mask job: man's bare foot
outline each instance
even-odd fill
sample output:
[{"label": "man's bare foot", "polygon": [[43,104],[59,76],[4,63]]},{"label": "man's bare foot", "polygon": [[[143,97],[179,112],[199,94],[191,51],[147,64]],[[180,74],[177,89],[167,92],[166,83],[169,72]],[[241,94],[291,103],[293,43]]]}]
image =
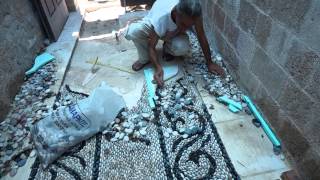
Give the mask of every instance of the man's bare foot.
[{"label": "man's bare foot", "polygon": [[149,62],[148,62],[144,64],[139,61],[137,61],[132,65],[132,69],[135,71],[139,71],[144,68],[148,63],[149,65]]}]

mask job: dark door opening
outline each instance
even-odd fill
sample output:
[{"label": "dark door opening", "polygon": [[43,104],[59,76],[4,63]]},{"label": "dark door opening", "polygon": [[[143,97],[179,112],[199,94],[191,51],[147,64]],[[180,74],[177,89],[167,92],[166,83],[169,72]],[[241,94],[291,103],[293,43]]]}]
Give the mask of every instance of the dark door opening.
[{"label": "dark door opening", "polygon": [[41,20],[41,22],[49,39],[52,41],[57,41],[61,33],[69,15],[65,0],[33,0],[33,4],[34,4],[37,10]]}]

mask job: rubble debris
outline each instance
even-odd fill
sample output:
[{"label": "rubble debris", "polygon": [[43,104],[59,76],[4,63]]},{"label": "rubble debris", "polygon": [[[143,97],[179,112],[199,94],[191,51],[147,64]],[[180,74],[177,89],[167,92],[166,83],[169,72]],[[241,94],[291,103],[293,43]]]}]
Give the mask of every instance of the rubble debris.
[{"label": "rubble debris", "polygon": [[[58,80],[55,76],[56,68],[57,70],[55,62],[50,62],[31,75],[22,85],[19,93],[15,97],[11,106],[11,110],[0,126],[0,174],[3,175],[10,173],[10,175],[15,175],[16,171],[19,167],[16,162],[20,161],[19,165],[22,166],[24,163],[23,159],[29,156],[31,150],[34,149],[30,137],[30,130],[34,123],[46,116],[52,111],[50,106],[46,105],[44,101],[49,98],[55,95],[50,88]],[[33,157],[35,152],[33,152],[30,156]]]},{"label": "rubble debris", "polygon": [[[192,48],[191,57],[187,58],[188,63],[191,64],[194,70],[194,74],[202,79],[204,83],[203,88],[208,91],[209,94],[213,95],[218,98],[224,96],[237,103],[241,104],[244,107],[246,103],[241,101],[241,98],[243,95],[242,91],[238,88],[232,77],[228,72],[224,63],[223,64],[223,59],[221,55],[216,53],[216,54],[212,53],[212,60],[224,69],[226,76],[223,78],[217,75],[209,73],[205,63],[205,59],[201,50],[200,45],[195,35],[191,33],[188,33]],[[237,111],[232,106],[230,110]],[[239,107],[238,109],[243,109]]]}]

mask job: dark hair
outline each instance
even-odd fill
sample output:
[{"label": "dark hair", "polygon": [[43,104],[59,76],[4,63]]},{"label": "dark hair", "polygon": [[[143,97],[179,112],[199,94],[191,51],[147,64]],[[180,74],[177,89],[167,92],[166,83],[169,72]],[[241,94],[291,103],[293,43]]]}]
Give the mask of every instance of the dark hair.
[{"label": "dark hair", "polygon": [[179,0],[179,3],[178,3],[176,8],[178,12],[192,17],[197,17],[201,16],[202,12],[201,4],[200,4],[199,0]]}]

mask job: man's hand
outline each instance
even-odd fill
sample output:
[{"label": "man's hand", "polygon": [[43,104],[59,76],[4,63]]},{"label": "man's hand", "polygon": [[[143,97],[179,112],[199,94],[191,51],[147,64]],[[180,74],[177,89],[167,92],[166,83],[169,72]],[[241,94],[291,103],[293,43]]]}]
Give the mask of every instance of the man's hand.
[{"label": "man's hand", "polygon": [[207,38],[206,38],[203,26],[203,23],[202,18],[198,18],[196,21],[195,26],[196,31],[199,42],[202,49],[207,63],[206,62],[209,72],[219,75],[223,77],[225,76],[224,71],[220,66],[212,62],[210,49]]},{"label": "man's hand", "polygon": [[214,63],[211,61],[210,60],[207,64],[208,69],[210,73],[216,74],[220,76],[224,77],[225,75],[223,68],[222,68],[218,65]]},{"label": "man's hand", "polygon": [[163,74],[164,76],[163,69],[161,67],[159,68],[157,68],[154,75],[154,79],[158,85],[159,87],[163,87],[164,85]]}]

